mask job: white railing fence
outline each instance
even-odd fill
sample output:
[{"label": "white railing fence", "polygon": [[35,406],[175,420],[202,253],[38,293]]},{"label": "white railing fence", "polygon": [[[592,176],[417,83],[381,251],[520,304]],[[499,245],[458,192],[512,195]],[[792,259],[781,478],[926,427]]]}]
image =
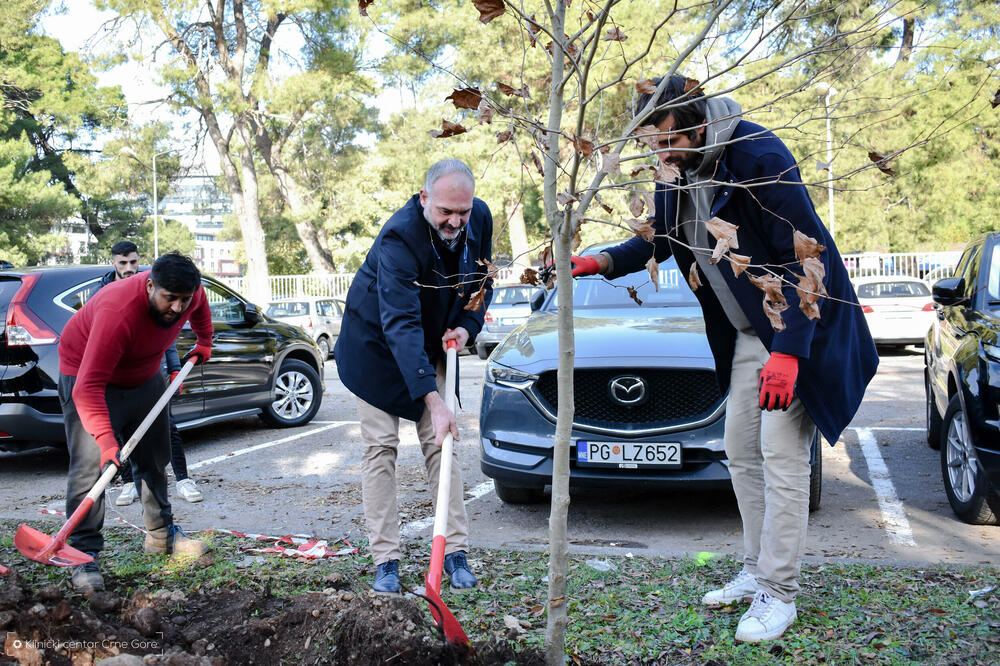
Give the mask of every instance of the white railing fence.
[{"label": "white railing fence", "polygon": [[[842,255],[850,277],[904,275],[921,278],[941,279],[956,265],[961,252],[926,252],[922,253],[865,253]],[[270,276],[271,300],[309,296],[344,298],[353,278],[352,272],[335,274]],[[504,268],[498,273],[496,283],[501,284],[517,284],[522,271],[518,268]],[[246,293],[247,278],[224,278],[226,283],[240,293]]]}]

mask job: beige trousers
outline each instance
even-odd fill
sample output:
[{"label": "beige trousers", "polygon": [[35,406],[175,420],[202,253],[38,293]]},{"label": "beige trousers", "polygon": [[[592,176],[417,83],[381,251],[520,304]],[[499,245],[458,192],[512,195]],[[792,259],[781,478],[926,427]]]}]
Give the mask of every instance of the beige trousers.
[{"label": "beige trousers", "polygon": [[[374,563],[378,565],[390,560],[401,560],[399,522],[396,493],[396,461],[399,442],[399,418],[375,407],[358,398],[358,413],[365,450],[363,455],[362,476],[363,503],[370,548]],[[448,511],[448,525],[445,531],[446,541],[445,554],[468,549],[468,520],[464,504],[464,491],[457,455],[453,454],[451,469],[451,490]],[[430,411],[426,410],[416,425],[431,491],[436,504],[441,448],[435,445]],[[444,366],[438,366],[437,373],[439,392],[444,393]]]},{"label": "beige trousers", "polygon": [[787,411],[762,411],[759,407],[759,375],[770,355],[757,336],[737,333],[725,423],[725,448],[743,525],[746,568],[757,577],[760,588],[785,602],[793,601],[799,590],[798,580],[807,534],[811,443],[815,426],[800,401],[796,397]]}]

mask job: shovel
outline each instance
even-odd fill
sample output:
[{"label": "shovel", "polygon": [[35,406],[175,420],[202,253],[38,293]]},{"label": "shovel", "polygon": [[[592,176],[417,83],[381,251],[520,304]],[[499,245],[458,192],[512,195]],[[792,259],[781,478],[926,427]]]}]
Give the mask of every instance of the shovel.
[{"label": "shovel", "polygon": [[[55,536],[51,538],[43,533],[25,524],[20,525],[14,537],[14,542],[19,551],[27,558],[45,564],[64,567],[81,565],[94,561],[91,556],[66,544],[68,537],[88,513],[94,503],[104,492],[118,471],[116,466],[109,464],[91,490]],[[194,358],[185,364],[119,453],[120,460],[123,464],[194,366]]]},{"label": "shovel", "polygon": [[[453,643],[468,645],[470,642],[458,621],[442,600],[440,594],[446,538],[447,516],[451,487],[451,470],[453,451],[453,436],[449,430],[444,439],[440,456],[439,477],[431,556],[429,568],[425,578],[425,594],[431,605],[432,617],[436,626],[442,627],[446,638]],[[454,414],[456,406],[455,390],[456,382],[455,374],[457,341],[450,339],[447,343],[446,360],[445,403]]]}]

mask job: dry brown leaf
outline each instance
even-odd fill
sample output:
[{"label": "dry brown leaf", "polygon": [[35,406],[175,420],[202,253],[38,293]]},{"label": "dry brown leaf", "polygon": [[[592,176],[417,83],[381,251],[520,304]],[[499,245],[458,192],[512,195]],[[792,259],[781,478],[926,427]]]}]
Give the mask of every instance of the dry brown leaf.
[{"label": "dry brown leaf", "polygon": [[659,286],[659,264],[653,256],[646,262],[646,268],[649,274],[655,290],[658,292]]},{"label": "dry brown leaf", "polygon": [[869,159],[874,163],[880,171],[890,176],[895,176],[896,174],[894,170],[888,166],[888,162],[891,158],[880,152],[874,151],[870,151],[868,154]]},{"label": "dry brown leaf", "polygon": [[524,284],[539,286],[542,284],[537,271],[529,267],[524,270],[519,278],[519,283]]},{"label": "dry brown leaf", "polygon": [[656,167],[652,165],[644,165],[636,168],[631,172],[630,177],[634,178],[644,171],[647,170],[655,171]]},{"label": "dry brown leaf", "polygon": [[649,192],[643,192],[642,195],[643,202],[645,203],[647,212],[649,216],[653,216],[655,209],[655,202],[653,193]]},{"label": "dry brown leaf", "polygon": [[573,140],[573,144],[576,149],[582,153],[584,158],[589,158],[594,152],[594,143],[581,137],[575,137]]},{"label": "dry brown leaf", "polygon": [[789,308],[786,302],[783,306],[774,302],[765,295],[763,302],[763,309],[773,328],[777,333],[782,331],[787,327],[780,313]]},{"label": "dry brown leaf", "polygon": [[[572,237],[571,242],[571,252],[575,252],[582,244],[582,240],[580,230],[578,226]],[[574,217],[578,217],[574,211]]]},{"label": "dry brown leaf", "polygon": [[612,215],[614,211],[612,207],[603,202],[600,193],[595,193],[594,199],[597,203],[605,212]]},{"label": "dry brown leaf", "polygon": [[563,191],[558,193],[556,198],[557,202],[560,206],[564,206],[570,203],[577,202],[580,200],[577,197],[571,194],[567,191]]},{"label": "dry brown leaf", "polygon": [[652,152],[658,149],[657,143],[659,135],[661,134],[659,128],[654,125],[645,125],[636,129],[633,136],[636,140],[644,143]]},{"label": "dry brown leaf", "polygon": [[473,87],[466,87],[468,88],[454,89],[452,94],[445,98],[445,102],[451,100],[455,107],[461,109],[477,109],[483,100],[481,91],[477,88]]},{"label": "dry brown leaf", "polygon": [[753,284],[771,298],[776,301],[785,302],[783,294],[781,290],[782,283],[780,279],[769,273],[759,277],[753,274],[748,272],[748,277]]},{"label": "dry brown leaf", "polygon": [[505,11],[505,6],[503,0],[472,0],[473,4],[480,12],[480,17],[479,19],[482,23],[487,24],[494,19],[502,15]]},{"label": "dry brown leaf", "polygon": [[485,296],[486,290],[484,285],[475,295],[473,295],[463,309],[471,311],[478,311],[482,307]]},{"label": "dry brown leaf", "polygon": [[714,217],[705,222],[708,232],[718,240],[709,263],[716,264],[724,254],[731,249],[737,249],[739,246],[737,236],[738,226],[727,222],[717,217]]},{"label": "dry brown leaf", "polygon": [[462,134],[467,132],[467,130],[464,126],[442,119],[442,130],[432,130],[429,132],[433,138],[445,138]]},{"label": "dry brown leaf", "polygon": [[514,130],[509,129],[504,131],[498,132],[496,134],[498,144],[502,144],[510,140]]},{"label": "dry brown leaf", "polygon": [[477,110],[477,118],[480,123],[491,124],[494,113],[494,109],[486,99],[482,99],[479,104]]},{"label": "dry brown leaf", "polygon": [[795,255],[801,263],[807,258],[818,258],[821,252],[825,250],[825,246],[819,244],[815,239],[808,236],[796,229],[793,234],[793,240]]},{"label": "dry brown leaf", "polygon": [[686,78],[684,90],[684,93],[689,93],[693,92],[693,94],[704,93],[700,86],[700,82],[694,79],[690,78]]},{"label": "dry brown leaf", "polygon": [[629,295],[640,307],[644,302],[638,297],[637,290],[632,286],[627,286],[626,288]]},{"label": "dry brown leaf", "polygon": [[688,275],[688,283],[693,292],[702,286],[696,261],[691,263]]},{"label": "dry brown leaf", "polygon": [[602,37],[602,41],[618,41],[623,42],[628,38],[626,34],[618,28],[615,27],[607,29],[606,34]]},{"label": "dry brown leaf", "polygon": [[531,98],[527,86],[517,89],[501,82],[497,82],[497,89],[503,94],[509,96],[518,96],[526,99]]},{"label": "dry brown leaf", "polygon": [[544,177],[544,174],[542,162],[538,155],[532,150],[531,156],[533,163],[539,174]]},{"label": "dry brown leaf", "polygon": [[489,280],[495,278],[500,271],[500,267],[496,265],[488,258],[476,259],[476,263],[487,268],[486,279]]},{"label": "dry brown leaf", "polygon": [[373,2],[375,0],[358,0],[358,4],[359,10],[361,16],[368,16],[367,9]]},{"label": "dry brown leaf", "polygon": [[642,214],[645,206],[644,201],[640,193],[632,191],[629,200],[629,209],[634,218],[639,218]]},{"label": "dry brown leaf", "polygon": [[676,165],[665,163],[661,161],[657,165],[654,179],[659,182],[666,183],[673,183],[678,180],[680,173],[679,169]]},{"label": "dry brown leaf", "polygon": [[615,174],[620,173],[620,153],[607,152],[602,155],[601,164],[601,171],[611,174]]},{"label": "dry brown leaf", "polygon": [[[817,302],[820,297],[815,278],[808,276],[797,276],[799,281],[796,287],[796,291],[800,301],[800,309],[808,319],[820,319],[820,314]],[[820,283],[819,288],[823,287]]]},{"label": "dry brown leaf", "polygon": [[551,243],[543,248],[538,257],[538,262],[542,267],[547,266],[553,262],[553,252]]},{"label": "dry brown leaf", "polygon": [[653,242],[654,240],[655,233],[650,220],[630,219],[624,220],[637,237],[638,236],[649,242]]},{"label": "dry brown leaf", "polygon": [[[575,41],[569,41],[568,35],[564,35],[563,49],[566,55],[574,59],[579,53],[579,48]],[[555,57],[556,44],[550,41],[546,46],[546,50]]]},{"label": "dry brown leaf", "polygon": [[730,262],[735,277],[737,277],[747,269],[750,265],[751,257],[730,252],[729,254]]},{"label": "dry brown leaf", "polygon": [[805,275],[813,280],[816,286],[815,291],[822,296],[828,296],[824,283],[825,271],[825,265],[818,259],[813,257],[809,257],[802,261],[802,268]]},{"label": "dry brown leaf", "polygon": [[651,94],[655,93],[657,86],[657,82],[652,79],[644,79],[638,81],[636,85],[636,89],[639,94]]}]

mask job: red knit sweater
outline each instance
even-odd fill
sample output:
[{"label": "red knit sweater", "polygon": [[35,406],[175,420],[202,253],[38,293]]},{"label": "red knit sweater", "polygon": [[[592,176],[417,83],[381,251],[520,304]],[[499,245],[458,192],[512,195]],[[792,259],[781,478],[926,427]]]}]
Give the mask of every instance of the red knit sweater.
[{"label": "red knit sweater", "polygon": [[58,348],[60,373],[78,378],[71,395],[84,427],[95,438],[112,430],[105,394],[106,386],[133,387],[143,384],[158,372],[164,353],[176,339],[182,327],[189,320],[200,344],[210,346],[213,333],[210,310],[203,287],[199,286],[189,306],[172,326],[165,328],[158,325],[149,314],[149,298],[146,288],[149,270],[127,279],[116,281],[101,289],[77,312],[70,318],[61,335]]}]

